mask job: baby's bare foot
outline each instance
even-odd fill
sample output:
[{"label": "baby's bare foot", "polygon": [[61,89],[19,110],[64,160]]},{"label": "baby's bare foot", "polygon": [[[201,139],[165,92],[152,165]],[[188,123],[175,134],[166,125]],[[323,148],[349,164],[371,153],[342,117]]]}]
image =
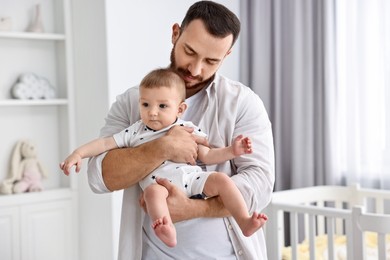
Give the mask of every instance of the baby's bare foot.
[{"label": "baby's bare foot", "polygon": [[249,236],[250,236],[263,226],[268,219],[268,218],[265,214],[259,213],[254,212],[250,219],[249,218],[248,222],[242,230],[243,234],[248,237]]},{"label": "baby's bare foot", "polygon": [[167,246],[172,247],[176,246],[177,242],[176,237],[176,231],[174,226],[173,223],[169,222],[166,216],[163,217],[156,220],[152,223],[152,227],[154,230],[157,237],[167,245]]}]

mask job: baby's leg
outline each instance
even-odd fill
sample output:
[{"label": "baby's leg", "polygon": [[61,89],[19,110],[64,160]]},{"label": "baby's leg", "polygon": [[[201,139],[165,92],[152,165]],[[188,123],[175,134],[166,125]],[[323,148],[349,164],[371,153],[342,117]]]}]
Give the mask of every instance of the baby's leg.
[{"label": "baby's leg", "polygon": [[260,214],[255,212],[252,216],[249,215],[247,207],[241,193],[236,186],[229,176],[223,173],[219,172],[215,172],[210,175],[206,181],[204,189],[204,193],[209,197],[217,196],[219,195],[227,210],[230,212],[237,222],[245,236],[249,236],[251,235],[263,226],[267,219],[267,216],[264,214]]},{"label": "baby's leg", "polygon": [[166,200],[168,196],[168,192],[165,187],[158,184],[153,184],[144,189],[144,199],[147,209],[148,213],[153,221],[152,226],[156,234],[166,245],[170,247],[174,247],[177,243],[175,226],[173,224],[169,212]]}]

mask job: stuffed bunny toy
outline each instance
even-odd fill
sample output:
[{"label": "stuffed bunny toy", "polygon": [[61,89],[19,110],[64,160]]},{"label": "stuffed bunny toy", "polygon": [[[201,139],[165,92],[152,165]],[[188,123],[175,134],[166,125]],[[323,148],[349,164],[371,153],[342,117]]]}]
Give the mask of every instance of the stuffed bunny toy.
[{"label": "stuffed bunny toy", "polygon": [[35,147],[30,141],[26,140],[20,140],[16,145],[14,149],[11,161],[10,175],[9,178],[3,181],[0,186],[0,192],[4,194],[31,192],[41,191],[43,189],[42,182],[42,178],[47,177],[47,173],[38,159]]}]

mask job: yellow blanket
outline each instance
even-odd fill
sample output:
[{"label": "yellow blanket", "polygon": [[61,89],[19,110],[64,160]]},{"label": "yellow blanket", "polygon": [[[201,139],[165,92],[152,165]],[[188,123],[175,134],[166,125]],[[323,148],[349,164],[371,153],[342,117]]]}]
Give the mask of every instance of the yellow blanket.
[{"label": "yellow blanket", "polygon": [[[377,245],[377,233],[367,232],[365,234],[365,252],[367,260],[378,260]],[[322,235],[315,238],[316,256],[316,260],[328,260],[328,245],[327,241],[328,239],[327,235]],[[340,260],[347,259],[346,246],[347,238],[344,235],[340,236],[334,236],[334,243],[335,259]],[[298,260],[310,260],[310,252],[309,243],[306,239],[305,241],[298,245],[297,250]],[[287,260],[292,259],[291,254],[291,247],[286,247],[282,249],[282,260]],[[386,235],[386,242],[387,260],[390,260],[390,235]]]}]

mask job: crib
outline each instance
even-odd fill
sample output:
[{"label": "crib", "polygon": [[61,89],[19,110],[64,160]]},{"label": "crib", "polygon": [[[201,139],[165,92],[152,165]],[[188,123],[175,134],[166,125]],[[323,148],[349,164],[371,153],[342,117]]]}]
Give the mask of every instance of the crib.
[{"label": "crib", "polygon": [[331,260],[335,259],[359,260],[363,259],[384,260],[390,259],[390,217],[388,213],[390,206],[390,191],[361,188],[358,184],[346,187],[342,186],[320,186],[275,192],[272,201],[265,211],[269,218],[264,230],[266,239],[268,256],[268,260],[301,260],[308,259],[312,260],[327,259]]}]

